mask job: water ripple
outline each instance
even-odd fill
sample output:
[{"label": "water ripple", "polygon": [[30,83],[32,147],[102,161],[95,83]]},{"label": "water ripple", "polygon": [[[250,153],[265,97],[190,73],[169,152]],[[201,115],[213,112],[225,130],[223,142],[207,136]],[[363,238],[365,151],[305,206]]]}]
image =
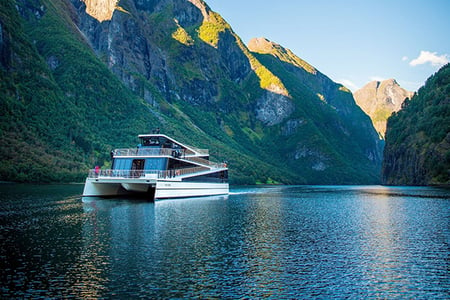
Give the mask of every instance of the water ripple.
[{"label": "water ripple", "polygon": [[13,189],[0,186],[0,258],[0,298],[273,298],[390,298],[448,299],[450,287],[449,271],[450,217],[450,202],[447,190],[429,188],[347,187],[316,187],[312,186],[255,188],[237,188],[227,197],[189,199],[151,203],[127,199],[83,199],[79,196],[82,186],[23,186]]}]

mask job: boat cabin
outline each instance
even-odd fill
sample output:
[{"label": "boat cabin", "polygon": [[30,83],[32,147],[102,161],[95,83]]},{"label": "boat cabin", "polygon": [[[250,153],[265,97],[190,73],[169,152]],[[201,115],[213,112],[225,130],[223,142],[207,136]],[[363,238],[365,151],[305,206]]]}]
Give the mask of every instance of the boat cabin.
[{"label": "boat cabin", "polygon": [[109,196],[135,194],[140,194],[151,199],[158,199],[203,196],[228,194],[229,189],[228,182],[228,169],[225,163],[216,163],[209,160],[209,150],[198,149],[181,143],[163,134],[156,133],[139,135],[139,143],[136,148],[116,149],[111,152],[112,165],[111,169],[104,169],[96,168],[90,171],[86,181],[83,196]]},{"label": "boat cabin", "polygon": [[178,172],[192,168],[201,168],[201,165],[210,166],[208,150],[198,149],[183,144],[163,134],[147,134],[143,135],[139,135],[140,142],[135,149],[117,149],[111,152],[112,160],[112,171],[126,171],[128,170],[132,172],[131,177],[138,177],[144,174],[152,174],[164,172],[170,175],[171,171],[177,170]]}]

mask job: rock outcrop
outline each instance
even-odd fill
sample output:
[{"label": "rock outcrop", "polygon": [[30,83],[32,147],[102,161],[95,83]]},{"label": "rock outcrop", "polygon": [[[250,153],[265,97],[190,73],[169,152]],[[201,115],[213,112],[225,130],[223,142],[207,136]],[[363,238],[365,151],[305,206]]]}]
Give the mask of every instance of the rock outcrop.
[{"label": "rock outcrop", "polygon": [[81,0],[85,3],[86,7],[86,12],[91,16],[101,22],[106,20],[110,20],[116,7],[119,0]]},{"label": "rock outcrop", "polygon": [[410,99],[414,93],[404,89],[393,79],[390,79],[382,81],[374,81],[370,82],[353,94],[357,104],[362,108],[364,112],[370,116],[375,128],[381,137],[384,138],[386,129],[386,123],[388,118],[393,112],[397,112],[401,107],[405,99]]}]

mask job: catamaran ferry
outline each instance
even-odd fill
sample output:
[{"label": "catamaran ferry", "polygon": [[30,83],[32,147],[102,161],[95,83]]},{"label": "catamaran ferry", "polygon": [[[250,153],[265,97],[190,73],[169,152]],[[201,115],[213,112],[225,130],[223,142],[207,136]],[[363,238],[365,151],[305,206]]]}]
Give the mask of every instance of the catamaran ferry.
[{"label": "catamaran ferry", "polygon": [[226,163],[214,163],[209,160],[209,151],[204,149],[198,149],[181,143],[163,134],[145,134],[139,135],[140,143],[137,148],[123,149],[118,149],[111,151],[112,165],[111,169],[105,170],[97,167],[90,171],[85,183],[83,197],[95,196],[99,197],[128,195],[137,194],[142,195],[152,201],[159,199],[206,196],[215,195],[224,195],[229,193],[228,170]]}]

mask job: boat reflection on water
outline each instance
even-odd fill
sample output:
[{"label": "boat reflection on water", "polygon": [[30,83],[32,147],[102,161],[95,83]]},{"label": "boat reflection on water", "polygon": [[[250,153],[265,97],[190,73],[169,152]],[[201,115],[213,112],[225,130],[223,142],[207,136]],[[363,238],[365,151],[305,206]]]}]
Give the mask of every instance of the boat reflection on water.
[{"label": "boat reflection on water", "polygon": [[[124,197],[106,199],[99,197],[82,197],[82,207],[87,217],[82,227],[82,250],[77,268],[81,268],[80,281],[84,283],[83,291],[77,294],[92,297],[101,296],[102,292],[95,294],[94,284],[110,291],[115,291],[118,297],[132,297],[142,295],[142,290],[146,290],[145,295],[151,297],[160,297],[165,294],[154,284],[167,281],[167,274],[170,273],[170,286],[174,286],[173,278],[185,278],[184,272],[193,272],[198,268],[203,268],[202,261],[209,256],[205,253],[223,233],[220,220],[217,216],[227,203],[228,195],[215,196],[180,198],[169,200],[149,202],[144,199]],[[186,261],[186,252],[196,257],[197,263]],[[127,287],[128,292],[123,291],[124,281],[131,284]]]},{"label": "boat reflection on water", "polygon": [[202,196],[198,197],[189,197],[169,199],[165,199],[162,201],[149,202],[147,198],[139,195],[130,195],[132,196],[120,197],[83,197],[81,198],[85,212],[89,212],[93,210],[100,209],[111,209],[116,207],[120,207],[130,205],[136,205],[140,204],[148,206],[158,206],[167,205],[171,203],[179,203],[197,201],[221,201],[229,199],[229,195]]}]

